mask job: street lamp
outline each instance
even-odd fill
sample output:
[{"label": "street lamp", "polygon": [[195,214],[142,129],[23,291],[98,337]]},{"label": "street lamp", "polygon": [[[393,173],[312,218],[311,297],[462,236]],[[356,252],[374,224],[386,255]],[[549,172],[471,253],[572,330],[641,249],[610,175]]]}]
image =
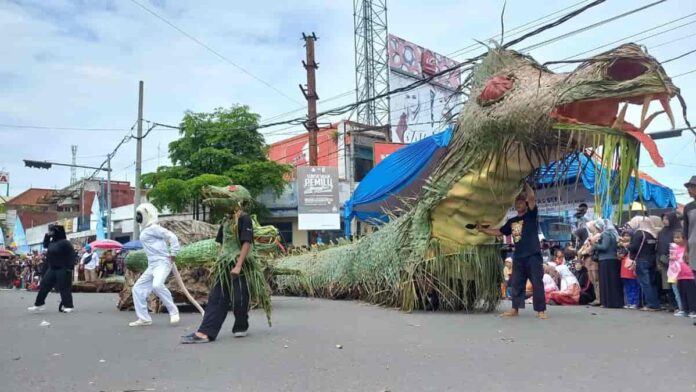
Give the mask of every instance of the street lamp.
[{"label": "street lamp", "polygon": [[110,161],[111,163],[111,156],[110,153],[107,157],[107,168],[86,166],[45,161],[27,160],[23,160],[26,167],[49,170],[53,166],[61,166],[79,168],[90,169],[98,171],[103,171],[107,172],[107,237],[111,239],[111,175],[112,171]]}]

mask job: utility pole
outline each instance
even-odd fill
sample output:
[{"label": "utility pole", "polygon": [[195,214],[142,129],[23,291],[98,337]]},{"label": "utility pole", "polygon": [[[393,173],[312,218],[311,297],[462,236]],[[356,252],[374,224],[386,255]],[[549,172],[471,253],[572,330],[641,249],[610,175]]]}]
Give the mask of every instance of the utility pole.
[{"label": "utility pole", "polygon": [[306,61],[302,62],[307,72],[307,83],[306,88],[301,85],[299,86],[308,103],[308,119],[305,126],[309,133],[309,166],[318,166],[317,153],[317,134],[318,130],[317,117],[317,110],[316,103],[319,98],[316,91],[316,79],[315,72],[319,65],[315,62],[314,49],[314,42],[318,39],[313,31],[310,36],[303,33],[302,36],[305,42],[306,52]]},{"label": "utility pole", "polygon": [[76,163],[76,158],[78,147],[77,145],[71,145],[72,161],[71,176],[70,185],[72,185],[77,182],[76,174],[76,170],[77,168],[75,167]]},{"label": "utility pole", "polygon": [[[309,36],[303,33],[302,37],[305,42],[306,52],[306,61],[301,61],[307,73],[307,82],[306,87],[299,86],[308,103],[308,120],[304,125],[309,133],[309,166],[318,166],[317,135],[318,130],[317,117],[317,110],[316,103],[319,98],[316,91],[316,78],[315,71],[319,68],[315,60],[314,43],[318,39],[313,31]],[[308,237],[310,245],[316,243],[317,231],[308,231]]]},{"label": "utility pole", "polygon": [[106,220],[107,228],[107,239],[112,239],[112,198],[111,175],[111,160],[112,156],[110,153],[107,157],[107,222]]},{"label": "utility pole", "polygon": [[134,206],[133,219],[133,239],[139,239],[140,229],[136,221],[136,211],[141,202],[141,181],[142,159],[143,111],[143,103],[144,85],[143,81],[139,81],[139,95],[138,110],[136,148],[135,184]]}]

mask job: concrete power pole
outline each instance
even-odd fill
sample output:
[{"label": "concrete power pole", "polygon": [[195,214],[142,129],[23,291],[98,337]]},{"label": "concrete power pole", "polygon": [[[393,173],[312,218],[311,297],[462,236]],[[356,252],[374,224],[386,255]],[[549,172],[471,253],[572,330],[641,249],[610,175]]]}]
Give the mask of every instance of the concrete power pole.
[{"label": "concrete power pole", "polygon": [[77,168],[75,167],[76,163],[77,154],[78,146],[76,145],[71,145],[72,161],[73,168],[72,166],[71,169],[71,178],[70,185],[74,185],[77,181],[77,174],[76,172]]},{"label": "concrete power pole", "polygon": [[309,133],[309,156],[310,166],[318,166],[317,147],[317,134],[318,130],[317,117],[317,110],[316,103],[319,98],[316,91],[316,79],[315,72],[319,65],[315,62],[314,49],[314,44],[317,38],[314,32],[309,36],[303,33],[303,38],[306,48],[306,62],[302,61],[307,73],[307,83],[306,88],[301,85],[299,86],[308,103],[308,119],[305,126]]},{"label": "concrete power pole", "polygon": [[110,153],[107,157],[107,218],[106,222],[107,226],[107,239],[112,239],[112,197],[111,174],[111,162],[112,156]]},{"label": "concrete power pole", "polygon": [[140,229],[135,219],[136,215],[136,211],[141,202],[141,182],[142,160],[142,146],[143,124],[143,105],[144,85],[143,81],[139,81],[139,88],[138,116],[137,123],[137,138],[135,174],[135,191],[134,200],[133,229],[133,239],[135,240],[139,239]]}]

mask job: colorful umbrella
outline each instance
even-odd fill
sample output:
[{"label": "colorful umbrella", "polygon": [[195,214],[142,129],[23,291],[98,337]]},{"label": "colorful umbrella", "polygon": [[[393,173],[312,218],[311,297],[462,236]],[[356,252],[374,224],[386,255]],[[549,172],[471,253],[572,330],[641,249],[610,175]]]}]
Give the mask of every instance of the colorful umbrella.
[{"label": "colorful umbrella", "polygon": [[11,257],[15,255],[14,253],[8,250],[4,249],[0,249],[0,257]]},{"label": "colorful umbrella", "polygon": [[92,249],[111,250],[120,249],[124,246],[122,244],[116,241],[112,240],[105,239],[103,240],[98,240],[94,241],[89,244]]},{"label": "colorful umbrella", "polygon": [[133,240],[124,244],[123,247],[124,250],[135,250],[142,249],[143,247],[140,241],[138,240]]}]

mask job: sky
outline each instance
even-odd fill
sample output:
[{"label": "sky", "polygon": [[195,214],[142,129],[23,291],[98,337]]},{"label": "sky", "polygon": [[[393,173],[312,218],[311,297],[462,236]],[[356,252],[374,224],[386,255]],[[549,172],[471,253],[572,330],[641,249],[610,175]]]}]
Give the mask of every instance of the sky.
[{"label": "sky", "polygon": [[[355,98],[353,19],[352,1],[343,0],[254,1],[92,0],[0,0],[0,46],[4,50],[0,66],[0,170],[10,172],[10,195],[15,195],[30,187],[61,188],[69,184],[71,169],[58,167],[47,170],[24,168],[23,159],[71,162],[71,145],[78,145],[77,164],[98,167],[124,136],[128,135],[137,118],[138,81],[145,82],[144,119],[177,126],[185,111],[202,112],[238,104],[247,105],[262,116],[261,122],[292,119],[306,114],[304,97],[297,86],[307,78],[301,63],[305,55],[301,33],[315,32],[319,38],[316,44],[317,84],[320,111],[352,102]],[[530,54],[540,62],[563,59],[587,51],[592,55],[620,44],[594,49],[618,40],[643,44],[661,62],[696,49],[696,1],[670,0],[640,12],[532,50]],[[430,1],[401,0],[388,2],[389,32],[445,55],[499,34],[503,1],[434,0]],[[680,138],[656,141],[668,166],[657,169],[648,158],[642,159],[640,168],[674,190],[680,202],[688,201],[682,184],[696,172],[696,145],[694,135],[687,130]],[[628,1],[610,0],[572,20],[516,46],[519,50],[656,1]],[[504,21],[509,38],[514,28],[575,4],[590,1],[507,0]],[[178,137],[177,130],[157,128],[143,141],[143,173],[169,163],[166,146]],[[132,140],[122,146],[112,160],[113,179],[133,181],[136,144]],[[691,122],[696,125],[696,71],[673,79],[687,102]],[[695,70],[696,53],[664,65],[670,77]],[[268,143],[303,132],[302,126],[281,126],[262,130]],[[652,131],[670,129],[666,116],[659,116],[648,130]],[[672,99],[678,127],[685,125],[677,99]],[[460,61],[483,52],[481,47],[453,58]],[[628,118],[637,124],[638,108],[630,108]],[[92,173],[79,169],[77,177]],[[175,25],[179,30],[164,22],[152,13]],[[558,70],[571,71],[572,65]]]}]

